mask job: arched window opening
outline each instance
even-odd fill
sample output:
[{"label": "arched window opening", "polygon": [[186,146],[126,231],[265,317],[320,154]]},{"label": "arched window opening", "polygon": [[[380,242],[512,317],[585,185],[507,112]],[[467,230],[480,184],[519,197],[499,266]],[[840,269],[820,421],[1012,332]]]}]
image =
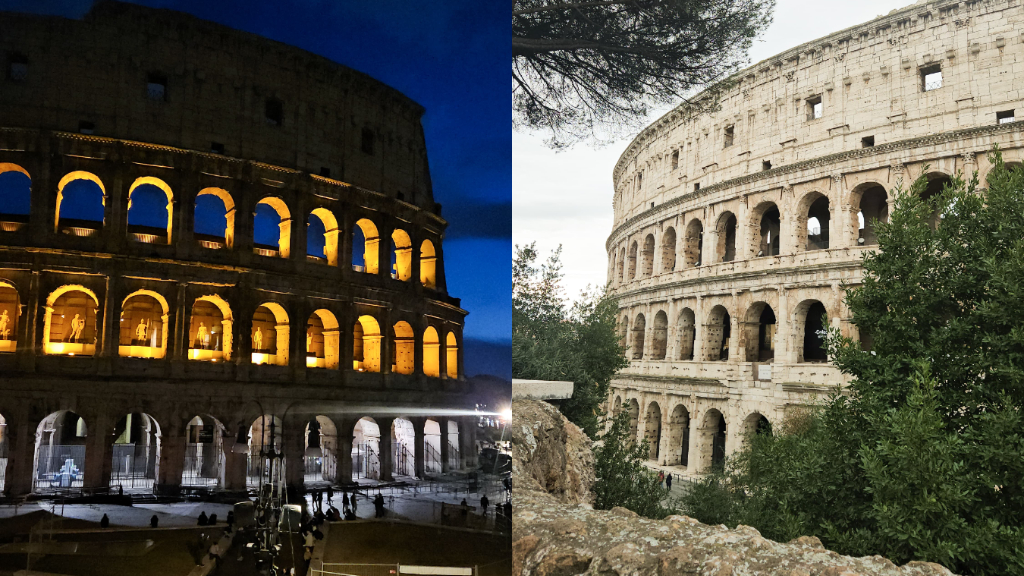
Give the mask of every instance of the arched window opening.
[{"label": "arched window opening", "polygon": [[632,342],[633,360],[639,360],[643,358],[644,350],[644,343],[646,324],[645,318],[643,314],[638,314],[634,322]]},{"label": "arched window opening", "polygon": [[778,256],[780,252],[780,241],[781,219],[779,209],[775,204],[772,204],[765,209],[760,221],[759,234],[759,241],[756,254],[757,257],[766,256]]},{"label": "arched window opening", "polygon": [[636,241],[633,241],[630,246],[628,260],[628,279],[633,281],[636,277],[637,257],[638,249],[638,245]]},{"label": "arched window opening", "polygon": [[392,372],[400,374],[413,374],[415,367],[415,343],[414,332],[410,324],[404,321],[399,321],[392,328],[392,340],[393,344],[392,349]]},{"label": "arched window opening", "polygon": [[338,266],[338,258],[339,226],[333,213],[325,208],[315,208],[309,215],[307,225],[307,260],[325,263],[331,266]]},{"label": "arched window opening", "polygon": [[653,273],[653,267],[655,248],[655,240],[653,234],[648,234],[644,241],[642,256],[642,277],[650,277]]},{"label": "arched window opening", "polygon": [[659,454],[661,435],[661,409],[657,402],[651,402],[647,410],[645,417],[645,423],[644,438],[648,444],[648,459],[657,462],[659,459]]},{"label": "arched window opening", "polygon": [[21,308],[19,295],[16,289],[10,284],[0,281],[0,353],[15,352],[17,348],[18,331],[18,324]]},{"label": "arched window opening", "polygon": [[19,230],[28,223],[31,209],[31,179],[27,171],[18,165],[6,163],[0,163],[0,232],[14,232]]},{"label": "arched window opening", "polygon": [[745,360],[752,362],[768,362],[774,358],[774,342],[777,325],[776,317],[772,308],[764,302],[757,302],[748,309],[744,320],[743,333],[745,341]]},{"label": "arched window opening", "polygon": [[439,423],[431,418],[425,421],[424,430],[424,472],[428,474],[440,474],[443,469],[441,454],[441,432]]},{"label": "arched window opening", "polygon": [[729,262],[735,260],[736,254],[736,235],[737,221],[735,216],[731,213],[727,212],[719,218],[719,224],[717,229],[718,239],[718,252],[722,262]]},{"label": "arched window opening", "polygon": [[433,243],[429,240],[425,240],[421,243],[420,262],[420,282],[425,288],[432,289],[436,288],[436,255]]},{"label": "arched window opening", "polygon": [[624,247],[620,251],[616,269],[615,274],[615,279],[620,283],[625,281],[626,279],[624,275],[625,271],[626,252]]},{"label": "arched window opening", "polygon": [[708,319],[708,323],[705,331],[706,335],[706,350],[707,356],[706,360],[711,361],[724,361],[728,359],[730,347],[731,325],[731,321],[730,316],[723,306],[719,305],[713,308]]},{"label": "arched window opening", "polygon": [[392,234],[390,255],[391,261],[391,278],[401,281],[410,281],[412,274],[412,243],[408,233],[400,229],[395,229]]},{"label": "arched window opening", "polygon": [[749,415],[744,419],[743,428],[743,440],[744,444],[749,444],[755,436],[768,435],[772,435],[772,427],[770,422],[766,417],[756,412]]},{"label": "arched window opening", "polygon": [[681,404],[675,407],[670,417],[669,426],[669,452],[667,455],[667,465],[675,465],[688,466],[688,460],[690,433],[689,429],[690,425],[689,411]]},{"label": "arched window opening", "polygon": [[334,370],[338,369],[340,362],[340,331],[338,321],[333,313],[324,309],[317,309],[307,320],[306,343],[306,367],[311,368],[324,368]]},{"label": "arched window opening", "polygon": [[287,314],[282,306],[278,303],[268,302],[258,307],[253,315],[251,336],[252,340],[252,347],[251,360],[253,364],[264,364],[284,366],[288,366],[289,356],[288,344],[289,340],[289,322]]},{"label": "arched window opening", "polygon": [[680,314],[679,319],[679,360],[693,360],[695,349],[695,338],[696,334],[695,315],[693,311],[689,308],[684,308]]},{"label": "arched window opening", "polygon": [[380,455],[379,451],[380,429],[376,422],[370,417],[363,417],[356,424],[353,430],[353,437],[351,453],[353,480],[362,478],[380,480],[381,474]]},{"label": "arched window opening", "polygon": [[130,413],[120,419],[114,428],[109,486],[125,493],[151,493],[158,475],[159,467],[161,435],[157,422],[148,414],[140,413]]},{"label": "arched window opening", "polygon": [[377,229],[373,222],[365,218],[357,221],[353,234],[353,245],[352,264],[355,271],[370,274],[378,274],[379,252],[379,244],[380,240]]},{"label": "arched window opening", "polygon": [[[951,183],[951,178],[945,174],[939,173],[931,173],[927,175],[927,185],[925,189],[921,194],[921,199],[928,201],[936,201],[932,199],[941,194],[946,186]],[[932,212],[929,222],[930,226],[934,229],[938,228],[939,223],[943,216],[944,209],[939,205]]]},{"label": "arched window opening", "polygon": [[168,308],[165,300],[158,293],[147,291],[139,291],[124,300],[119,325],[119,355],[123,357],[148,358],[159,359],[165,357],[168,321]]},{"label": "arched window opening", "polygon": [[459,350],[456,336],[454,332],[450,331],[446,337],[446,370],[448,378],[455,379],[459,378]]},{"label": "arched window opening", "polygon": [[42,494],[74,490],[80,490],[83,486],[87,436],[87,428],[83,418],[73,412],[62,410],[49,415],[39,423],[35,436],[35,468],[33,476],[33,492]]},{"label": "arched window opening", "polygon": [[186,431],[185,459],[182,473],[182,486],[209,488],[218,488],[223,486],[224,454],[224,426],[211,415],[196,416],[187,424]]},{"label": "arched window opening", "polygon": [[79,355],[90,356],[94,354],[97,335],[97,314],[99,303],[95,295],[91,291],[79,286],[64,286],[48,296],[44,324],[44,353],[49,354],[74,356]]},{"label": "arched window opening", "polygon": [[94,236],[103,227],[105,218],[105,191],[100,179],[91,173],[79,171],[67,174],[58,185],[55,228],[57,232],[80,237]]},{"label": "arched window opening", "polygon": [[806,307],[807,312],[804,317],[802,356],[801,361],[806,362],[827,362],[827,354],[824,344],[824,330],[827,325],[826,310],[821,302],[815,301]]},{"label": "arched window opening", "polygon": [[435,377],[440,377],[439,354],[440,347],[438,334],[434,327],[428,326],[425,330],[423,336],[423,372],[426,376]]},{"label": "arched window opening", "polygon": [[173,196],[169,186],[161,180],[151,177],[143,177],[136,180],[129,189],[127,211],[128,234],[131,239],[139,242],[153,244],[170,244],[172,237]]},{"label": "arched window opening", "polygon": [[700,471],[720,471],[724,468],[725,458],[725,447],[727,435],[727,426],[723,415],[718,409],[711,409],[706,412],[701,424],[700,431],[699,455],[701,462]]},{"label": "arched window opening", "polygon": [[462,464],[460,444],[459,440],[460,436],[460,431],[458,422],[454,420],[448,420],[447,426],[448,430],[448,461],[449,469],[454,470],[458,470],[462,468]]},{"label": "arched window opening", "polygon": [[810,250],[829,249],[829,239],[830,207],[828,198],[822,195],[812,203],[808,211],[807,226],[807,237],[806,250]]},{"label": "arched window opening", "polygon": [[191,313],[189,333],[188,356],[189,360],[212,361],[230,360],[232,345],[232,318],[230,309],[223,299],[215,295],[201,297],[194,302]]},{"label": "arched window opening", "polygon": [[249,428],[246,484],[248,489],[259,489],[268,484],[276,486],[284,482],[285,468],[283,461],[270,455],[275,452],[279,454],[283,446],[283,430],[281,418],[265,414],[257,418]]},{"label": "arched window opening", "polygon": [[661,272],[671,272],[675,270],[676,262],[676,234],[674,228],[669,227],[664,233],[662,237],[661,262]]},{"label": "arched window opening", "polygon": [[205,248],[214,249],[233,248],[235,209],[233,199],[227,191],[217,188],[207,188],[200,191],[196,198],[194,212],[194,236],[199,245]]},{"label": "arched window opening", "polygon": [[318,415],[306,423],[304,431],[305,442],[304,455],[304,485],[333,485],[337,475],[337,430],[333,422],[325,416]]},{"label": "arched window opening", "polygon": [[665,359],[667,350],[668,324],[667,314],[663,311],[659,311],[656,315],[654,321],[654,325],[651,358],[654,360],[661,360]]},{"label": "arched window opening", "polygon": [[381,335],[379,325],[375,318],[367,314],[359,317],[353,328],[354,332],[353,369],[360,372],[379,373],[381,368]]},{"label": "arched window opening", "polygon": [[876,185],[864,191],[861,196],[857,215],[858,223],[858,245],[874,245],[878,243],[876,228],[877,223],[883,223],[888,221],[888,198],[884,187]]},{"label": "arched window opening", "polygon": [[702,264],[703,236],[703,227],[701,221],[693,218],[687,226],[686,230],[684,251],[686,267],[698,267]]},{"label": "arched window opening", "polygon": [[411,421],[403,418],[396,418],[393,422],[391,431],[392,465],[392,474],[411,477],[415,476],[415,430]]},{"label": "arched window opening", "polygon": [[263,256],[287,258],[290,256],[290,235],[291,219],[289,210],[282,199],[274,197],[267,197],[258,202],[254,211],[254,226],[253,249],[254,253]]}]

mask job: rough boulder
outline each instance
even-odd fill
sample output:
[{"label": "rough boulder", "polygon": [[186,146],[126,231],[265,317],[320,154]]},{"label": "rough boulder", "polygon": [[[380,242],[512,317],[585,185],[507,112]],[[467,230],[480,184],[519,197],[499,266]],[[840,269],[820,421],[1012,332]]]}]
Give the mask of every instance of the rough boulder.
[{"label": "rough boulder", "polygon": [[590,440],[551,406],[543,402],[518,400],[513,403],[512,442],[517,505],[513,526],[513,576],[569,576],[586,573],[596,576],[772,575],[789,576],[853,576],[862,575],[945,576],[952,573],[935,563],[912,562],[900,567],[879,556],[860,558],[845,557],[825,549],[815,537],[803,537],[784,544],[765,539],[752,527],[707,526],[685,516],[673,516],[661,521],[645,519],[628,510],[595,511],[589,506],[594,475]]}]

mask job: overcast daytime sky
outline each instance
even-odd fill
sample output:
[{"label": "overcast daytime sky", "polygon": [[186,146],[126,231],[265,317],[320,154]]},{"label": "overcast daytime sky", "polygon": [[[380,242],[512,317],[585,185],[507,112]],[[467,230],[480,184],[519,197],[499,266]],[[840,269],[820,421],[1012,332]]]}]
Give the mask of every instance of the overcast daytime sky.
[{"label": "overcast daytime sky", "polygon": [[[544,134],[514,133],[513,141],[513,243],[520,245],[535,241],[543,258],[559,245],[563,246],[562,260],[567,296],[573,299],[588,285],[603,286],[606,281],[607,259],[605,243],[612,229],[612,171],[617,160],[635,134],[598,149],[582,143],[565,152],[556,153],[543,145]],[[798,45],[869,20],[914,2],[907,0],[861,0],[857,2],[841,1],[777,0],[773,23],[759,40],[755,41],[749,56],[750,64],[756,63]],[[664,107],[651,115],[651,123],[670,109]]]}]

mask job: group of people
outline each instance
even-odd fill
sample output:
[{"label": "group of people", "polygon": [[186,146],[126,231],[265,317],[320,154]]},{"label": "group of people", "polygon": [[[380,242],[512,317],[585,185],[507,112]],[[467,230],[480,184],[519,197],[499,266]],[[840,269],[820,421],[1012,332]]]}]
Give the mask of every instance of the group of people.
[{"label": "group of people", "polygon": [[[339,511],[333,504],[334,490],[333,486],[328,486],[325,490],[315,489],[310,492],[312,507],[312,518],[324,521],[356,520],[358,503],[357,500],[357,492],[352,492],[351,497],[347,491],[343,491],[343,495],[342,500],[343,510]],[[327,503],[327,511],[324,510],[324,497],[326,493]]]},{"label": "group of people", "polygon": [[672,472],[666,475],[664,471],[659,471],[658,476],[659,483],[661,487],[671,490],[672,486],[673,478]]}]

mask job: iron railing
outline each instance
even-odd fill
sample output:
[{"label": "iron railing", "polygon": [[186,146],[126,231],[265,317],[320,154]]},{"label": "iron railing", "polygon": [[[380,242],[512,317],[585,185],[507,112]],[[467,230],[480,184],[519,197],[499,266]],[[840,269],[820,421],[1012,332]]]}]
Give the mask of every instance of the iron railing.
[{"label": "iron railing", "polygon": [[324,450],[322,457],[305,457],[304,472],[304,482],[308,483],[325,482],[333,483],[336,477],[337,467],[337,459],[335,453],[330,451]]},{"label": "iron railing", "polygon": [[36,470],[33,481],[33,491],[38,492],[49,492],[67,490],[81,490],[83,482],[86,445],[43,445],[38,447]]},{"label": "iron railing", "polygon": [[371,445],[366,443],[356,445],[356,450],[353,456],[353,478],[380,479],[380,460],[378,455]]},{"label": "iron railing", "polygon": [[124,444],[113,444],[112,451],[111,473],[109,484],[110,488],[121,488],[127,490],[152,490],[155,481],[156,463],[156,446],[131,443]]},{"label": "iron railing", "polygon": [[185,453],[185,461],[182,476],[182,486],[215,488],[220,484],[223,456],[222,446],[214,443],[187,443]]},{"label": "iron railing", "polygon": [[438,474],[442,472],[442,462],[440,453],[438,448],[436,448],[428,442],[424,442],[424,471],[427,473],[431,473]]}]

